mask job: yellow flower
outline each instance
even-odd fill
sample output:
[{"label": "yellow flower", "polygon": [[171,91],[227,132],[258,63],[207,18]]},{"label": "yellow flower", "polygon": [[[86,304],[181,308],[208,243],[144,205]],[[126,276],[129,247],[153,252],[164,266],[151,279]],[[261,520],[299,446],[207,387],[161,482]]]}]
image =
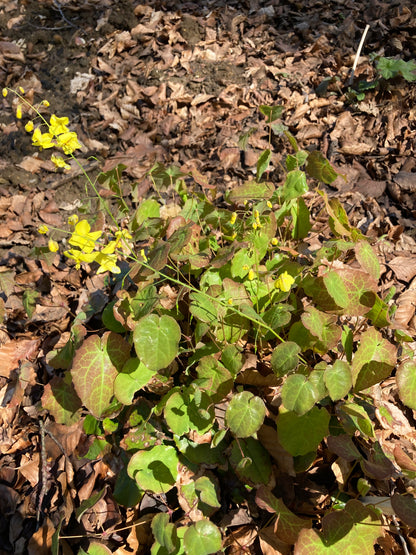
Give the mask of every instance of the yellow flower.
[{"label": "yellow flower", "polygon": [[267,201],[267,207],[271,209],[273,206],[271,202],[269,201]]},{"label": "yellow flower", "polygon": [[102,231],[89,232],[91,228],[89,223],[85,220],[82,220],[76,224],[75,229],[71,237],[68,241],[70,245],[79,247],[83,251],[86,253],[91,253],[95,246],[95,242],[102,236]]},{"label": "yellow flower", "polygon": [[248,279],[251,281],[255,279],[256,275],[256,274],[253,269],[250,269],[249,273],[248,274]]},{"label": "yellow flower", "polygon": [[231,298],[230,297],[227,301],[228,305],[231,305],[229,306],[233,305],[233,299]]},{"label": "yellow flower", "polygon": [[77,134],[74,132],[68,132],[60,134],[57,138],[57,143],[58,147],[62,148],[63,152],[67,155],[72,154],[76,149],[80,149],[82,145],[78,142]]},{"label": "yellow flower", "polygon": [[97,254],[96,252],[87,254],[77,249],[71,249],[68,251],[64,251],[64,255],[71,259],[73,259],[76,263],[76,269],[79,269],[80,267],[81,262],[92,263],[95,259]]},{"label": "yellow flower", "polygon": [[78,215],[74,214],[68,218],[68,221],[69,225],[75,226],[78,222],[79,220]]},{"label": "yellow flower", "polygon": [[52,141],[53,137],[51,134],[47,133],[41,133],[39,126],[38,128],[36,128],[32,136],[32,144],[33,146],[37,146],[42,149],[44,149],[51,148],[56,146],[54,142]]},{"label": "yellow flower", "polygon": [[33,120],[32,122],[31,120],[27,122],[25,126],[25,130],[29,133],[33,131],[34,127]]},{"label": "yellow flower", "polygon": [[112,241],[105,247],[96,255],[95,260],[100,266],[97,271],[97,275],[106,271],[118,274],[121,270],[117,265],[117,256],[114,252],[115,246],[115,241]]},{"label": "yellow flower", "polygon": [[43,100],[42,100],[41,104],[46,107],[49,107],[50,105],[50,103],[45,99]]},{"label": "yellow flower", "polygon": [[48,242],[48,247],[50,252],[58,252],[59,248],[59,244],[55,241],[51,239]]},{"label": "yellow flower", "polygon": [[19,89],[20,93],[24,94],[25,92],[24,88],[21,86],[19,86]]},{"label": "yellow flower", "polygon": [[256,229],[257,231],[258,225],[255,221],[252,225],[252,227],[255,231]]},{"label": "yellow flower", "polygon": [[38,228],[38,232],[41,234],[47,234],[49,231],[49,229],[47,225],[44,224],[42,225]]},{"label": "yellow flower", "polygon": [[22,117],[22,106],[20,105],[18,105],[16,111],[16,117],[17,119],[21,119]]},{"label": "yellow flower", "polygon": [[273,246],[277,246],[278,244],[278,240],[275,236],[273,239],[272,237],[271,243]]},{"label": "yellow flower", "polygon": [[237,217],[237,213],[235,212],[233,212],[230,219],[230,224],[233,225],[235,224]]},{"label": "yellow flower", "polygon": [[6,97],[8,93],[8,89],[7,88],[3,88],[2,91],[3,98],[4,97]]},{"label": "yellow flower", "polygon": [[275,288],[280,290],[284,292],[289,292],[295,280],[287,271],[284,271],[275,282],[274,285]]},{"label": "yellow flower", "polygon": [[124,239],[128,240],[133,238],[132,237],[128,230],[123,230],[119,231],[116,231],[115,234],[117,245],[120,240]]},{"label": "yellow flower", "polygon": [[146,263],[148,260],[146,255],[144,249],[141,249],[140,252],[140,254],[144,262]]},{"label": "yellow flower", "polygon": [[234,232],[230,239],[232,240],[232,241],[236,239],[237,235],[237,234],[238,233]]},{"label": "yellow flower", "polygon": [[70,169],[72,167],[68,164],[67,164],[63,158],[59,156],[55,156],[54,154],[51,156],[51,160],[55,165],[58,168]]},{"label": "yellow flower", "polygon": [[63,117],[59,118],[54,114],[52,114],[50,118],[50,122],[49,131],[52,135],[58,135],[63,134],[69,132],[67,125],[69,121],[68,117]]}]

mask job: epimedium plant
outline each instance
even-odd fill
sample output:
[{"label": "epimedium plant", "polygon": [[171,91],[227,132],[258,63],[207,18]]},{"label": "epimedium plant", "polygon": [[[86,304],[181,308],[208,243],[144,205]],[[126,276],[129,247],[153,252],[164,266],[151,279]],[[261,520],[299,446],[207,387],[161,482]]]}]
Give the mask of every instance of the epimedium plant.
[{"label": "epimedium plant", "polygon": [[[155,513],[151,525],[153,537],[152,554],[211,554],[227,547],[227,527],[220,524],[223,512],[247,499],[273,518],[265,525],[281,543],[294,547],[295,553],[339,553],[343,548],[373,554],[373,545],[383,534],[384,516],[373,506],[356,499],[374,490],[371,482],[395,479],[399,474],[414,479],[415,470],[396,461],[391,453],[385,453],[376,436],[371,388],[394,374],[401,402],[415,410],[416,366],[405,343],[412,338],[392,325],[394,290],[379,296],[380,265],[370,240],[351,225],[341,203],[318,188],[313,193],[327,219],[332,237],[312,252],[307,241],[315,230],[310,211],[310,179],[330,184],[338,175],[320,151],[303,151],[281,120],[282,106],[260,106],[270,147],[259,156],[255,178],[229,191],[219,203],[212,188],[196,170],[186,174],[158,163],[148,172],[155,192],[130,212],[119,185],[122,166],[99,176],[99,182],[109,188],[118,200],[118,215],[107,209],[109,221],[104,235],[101,222],[72,217],[66,257],[91,272],[110,272],[108,283],[115,295],[102,311],[103,333],[87,333],[86,323],[94,310],[87,307],[75,317],[67,345],[47,354],[47,362],[57,373],[45,387],[39,410],[48,411],[59,424],[70,425],[83,419],[84,432],[92,439],[86,458],[117,457],[123,467],[115,482],[113,496],[121,506],[136,507],[147,493],[163,501],[167,511]],[[361,476],[355,486],[338,478],[338,487],[327,494],[326,510],[313,509],[317,518],[300,517],[285,501],[278,469],[293,478],[307,472],[325,451],[349,472],[358,469]],[[80,146],[76,135],[70,135],[72,148],[63,149],[68,120],[52,116],[45,135],[35,129],[31,140],[35,146],[61,148],[68,157]],[[273,137],[287,140],[293,151],[279,165],[284,178],[278,186],[272,179],[271,166]],[[413,497],[394,493],[390,504],[405,526],[415,526]],[[77,508],[77,519],[100,499],[101,492]],[[176,192],[175,210],[166,215],[166,191]],[[254,128],[240,138],[240,148],[247,148]],[[58,542],[64,520],[55,533],[54,551],[58,554]],[[49,249],[57,253],[60,244],[49,238]],[[174,494],[173,506],[167,499]],[[24,102],[24,90],[18,96]]]},{"label": "epimedium plant", "polygon": [[370,81],[361,80],[357,82],[356,90],[351,88],[349,90],[349,96],[353,99],[360,101],[364,100],[366,91],[377,89],[383,80],[387,82],[393,79],[397,79],[401,78],[410,83],[416,81],[416,60],[410,60],[406,61],[400,58],[385,57],[374,54],[369,58],[375,62],[376,76],[374,80]]}]

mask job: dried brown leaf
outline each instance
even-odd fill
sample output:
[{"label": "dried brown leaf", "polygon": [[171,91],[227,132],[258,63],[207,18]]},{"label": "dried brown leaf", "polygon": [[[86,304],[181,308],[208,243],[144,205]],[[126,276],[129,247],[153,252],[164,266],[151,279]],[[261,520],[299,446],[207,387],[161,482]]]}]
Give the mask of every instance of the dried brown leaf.
[{"label": "dried brown leaf", "polygon": [[397,300],[397,309],[394,316],[394,324],[397,326],[406,328],[409,322],[412,318],[415,313],[416,303],[416,278],[414,278],[410,285],[408,289],[401,294]]}]

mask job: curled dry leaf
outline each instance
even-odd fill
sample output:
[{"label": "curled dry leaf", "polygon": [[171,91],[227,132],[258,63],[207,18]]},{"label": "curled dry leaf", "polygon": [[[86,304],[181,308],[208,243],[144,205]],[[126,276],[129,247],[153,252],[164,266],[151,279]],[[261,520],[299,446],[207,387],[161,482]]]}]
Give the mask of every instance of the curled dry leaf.
[{"label": "curled dry leaf", "polygon": [[38,340],[12,340],[0,347],[0,360],[1,376],[4,377],[9,378],[11,372],[19,366],[19,362],[23,360],[33,359],[38,349],[40,341]]},{"label": "curled dry leaf", "polygon": [[394,320],[394,325],[403,327],[407,327],[409,322],[412,318],[415,313],[416,301],[416,278],[414,278],[409,287],[409,288],[400,295],[397,301],[397,309],[395,313]]}]

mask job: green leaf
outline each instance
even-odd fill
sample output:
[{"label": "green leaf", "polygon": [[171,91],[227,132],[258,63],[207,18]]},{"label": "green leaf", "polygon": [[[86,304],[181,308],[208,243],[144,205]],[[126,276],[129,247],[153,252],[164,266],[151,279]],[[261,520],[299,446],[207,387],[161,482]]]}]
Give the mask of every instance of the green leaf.
[{"label": "green leaf", "polygon": [[134,397],[135,393],[147,385],[152,378],[157,372],[156,370],[151,370],[146,366],[137,358],[130,358],[126,362],[121,371],[116,377],[114,383],[114,393],[119,402],[125,405],[131,405]]},{"label": "green leaf", "polygon": [[304,239],[308,234],[312,226],[310,222],[310,213],[303,198],[299,197],[296,202],[296,204],[292,204],[291,208],[291,212],[293,225],[292,234],[292,238],[297,240]]},{"label": "green leaf", "polygon": [[177,469],[179,462],[178,456],[174,447],[165,445],[157,445],[148,450],[142,450],[134,453],[128,464],[128,473],[130,477],[136,480],[141,489],[145,490],[149,490],[155,493],[165,493],[174,487],[177,477]]},{"label": "green leaf", "polygon": [[377,257],[373,249],[370,244],[366,241],[360,241],[355,244],[355,251],[356,257],[362,269],[369,273],[374,280],[378,281],[380,277],[380,265]]},{"label": "green leaf", "polygon": [[41,401],[43,409],[48,410],[58,424],[64,424],[68,426],[79,421],[81,417],[81,413],[82,403],[75,390],[72,384],[71,375],[68,371],[63,378],[54,376],[50,382],[44,386],[44,390]]},{"label": "green leaf", "polygon": [[320,151],[316,150],[310,153],[307,159],[306,166],[306,172],[312,177],[322,182],[327,184],[331,184],[337,177],[339,175],[334,169],[329,162]]},{"label": "green leaf", "polygon": [[297,415],[304,415],[312,408],[317,400],[316,392],[314,386],[309,382],[305,376],[297,374],[288,376],[283,386],[281,394],[284,407],[288,410],[294,411]]},{"label": "green leaf", "polygon": [[186,552],[189,554],[208,555],[213,554],[220,550],[222,541],[220,530],[211,521],[203,519],[197,522],[187,529],[184,536],[184,544]]},{"label": "green leaf", "polygon": [[302,166],[303,166],[307,159],[309,155],[309,152],[301,150],[296,152],[295,151],[295,155],[291,155],[291,154],[286,157],[286,167],[288,171],[295,170],[293,169],[298,169]]},{"label": "green leaf", "polygon": [[179,325],[172,317],[165,315],[160,317],[155,314],[151,314],[139,320],[133,332],[133,339],[134,345],[137,355],[149,370],[159,370],[167,367],[174,359],[178,353],[178,347],[181,335],[181,331]]},{"label": "green leaf", "polygon": [[272,354],[271,361],[272,370],[277,376],[282,377],[295,370],[299,362],[298,356],[301,350],[297,343],[290,341],[286,341],[286,342],[279,344],[274,350]]},{"label": "green leaf", "polygon": [[280,540],[288,544],[295,544],[300,532],[305,529],[310,529],[312,526],[312,520],[299,517],[288,509],[282,500],[275,497],[268,488],[262,486],[257,489],[256,496],[256,504],[262,509],[272,513],[276,513],[277,518],[275,524],[275,533]]},{"label": "green leaf", "polygon": [[370,311],[365,314],[366,317],[371,320],[373,325],[378,328],[388,327],[391,323],[389,314],[390,308],[388,304],[377,295],[374,295],[374,303]]},{"label": "green leaf", "polygon": [[137,482],[130,477],[127,473],[127,468],[123,467],[117,475],[113,493],[114,498],[119,505],[132,508],[138,504],[144,493],[138,486]]},{"label": "green leaf", "polygon": [[242,353],[233,345],[227,345],[223,350],[221,356],[221,361],[224,365],[231,373],[235,377],[241,369],[243,365],[244,361]]},{"label": "green leaf", "polygon": [[251,485],[262,484],[267,484],[270,479],[272,468],[269,454],[259,441],[252,438],[245,438],[247,439],[233,440],[230,457],[230,461],[238,476]]},{"label": "green leaf", "polygon": [[338,306],[343,308],[342,314],[353,316],[364,316],[374,304],[375,297],[377,289],[377,284],[372,277],[364,271],[346,267],[335,270],[331,270],[323,276],[323,281],[328,292]]},{"label": "green leaf", "polygon": [[416,60],[410,60],[408,61],[400,60],[399,67],[399,71],[405,80],[409,82],[413,82],[416,81]]},{"label": "green leaf", "polygon": [[351,363],[352,359],[353,347],[354,338],[352,330],[345,325],[344,325],[341,338],[342,345],[345,352],[345,354],[349,363]]},{"label": "green leaf", "polygon": [[111,555],[112,551],[105,545],[103,543],[99,543],[99,542],[94,541],[89,543],[88,550],[86,555]]},{"label": "green leaf", "polygon": [[346,396],[352,387],[352,380],[351,369],[348,363],[340,360],[336,360],[333,365],[326,368],[324,372],[324,380],[330,396],[333,401],[339,400]]},{"label": "green leaf", "polygon": [[305,172],[298,170],[292,170],[287,174],[285,182],[281,189],[279,191],[281,197],[286,201],[288,201],[299,197],[306,193],[309,189],[307,184]]},{"label": "green leaf", "polygon": [[249,272],[251,266],[255,264],[256,258],[256,254],[248,249],[246,248],[240,248],[235,254],[232,260],[231,265],[231,274],[233,278],[238,278],[243,279]]},{"label": "green leaf", "polygon": [[59,555],[59,539],[61,532],[62,523],[63,523],[65,517],[63,515],[60,519],[58,526],[56,528],[54,533],[52,537],[51,554],[52,555]]},{"label": "green leaf", "polygon": [[225,416],[227,425],[235,436],[242,438],[255,434],[263,423],[266,412],[265,404],[260,397],[257,397],[248,391],[244,391],[233,396],[227,408]]},{"label": "green leaf", "polygon": [[167,513],[158,513],[153,517],[151,525],[152,532],[156,540],[161,546],[165,547],[168,552],[172,553],[175,549],[177,541],[176,528],[174,524],[169,522],[170,518]]},{"label": "green leaf", "polygon": [[328,512],[322,519],[322,532],[312,529],[305,529],[301,531],[295,546],[295,554],[300,555],[338,555],[342,553],[353,555],[360,553],[360,555],[374,555],[374,543],[382,534],[382,527],[379,518],[374,510],[363,505],[359,501],[352,499],[346,505],[344,510]]},{"label": "green leaf", "polygon": [[28,289],[23,292],[22,300],[23,306],[29,318],[32,318],[34,312],[36,307],[36,300],[40,297],[40,293],[37,291]]},{"label": "green leaf", "polygon": [[219,502],[215,485],[211,479],[207,476],[202,476],[195,481],[195,488],[199,495],[201,502],[206,505],[213,508],[221,508],[221,503]]},{"label": "green leaf", "polygon": [[260,105],[259,107],[259,111],[266,117],[267,121],[269,124],[280,118],[285,108],[284,107],[279,105],[277,106]]},{"label": "green leaf", "polygon": [[144,221],[150,218],[160,218],[160,205],[156,200],[152,199],[148,199],[140,202],[140,204],[134,216],[134,220],[136,227],[133,226],[133,231],[142,225]]},{"label": "green leaf", "polygon": [[192,315],[199,320],[208,324],[212,324],[216,322],[218,317],[216,304],[204,294],[201,292],[192,292],[190,295],[191,304],[190,305],[190,311]]},{"label": "green leaf", "polygon": [[229,194],[229,200],[234,203],[242,203],[247,200],[267,200],[272,197],[274,192],[275,188],[273,184],[264,182],[262,183],[258,183],[254,181],[249,181],[241,185],[232,189],[232,190]]},{"label": "green leaf", "polygon": [[337,320],[336,316],[331,315],[321,312],[312,306],[308,306],[305,310],[301,317],[302,322],[306,328],[310,331],[312,335],[318,338],[319,340],[314,346],[314,350],[321,353],[325,353],[335,347],[341,338],[342,328],[336,324]]},{"label": "green leaf", "polygon": [[217,403],[224,399],[232,389],[233,385],[233,377],[229,371],[217,360],[212,356],[206,356],[201,359],[197,368],[198,379],[193,382],[201,389],[205,391],[210,398],[212,402]]},{"label": "green leaf", "polygon": [[130,299],[131,300],[126,299],[121,302],[122,306],[126,302],[128,311],[132,311],[133,319],[137,321],[151,312],[156,303],[158,299],[157,291],[155,285],[149,285],[142,289],[138,290],[134,297]]},{"label": "green leaf", "polygon": [[71,371],[72,379],[75,389],[84,406],[97,418],[103,417],[109,406],[114,393],[114,381],[130,354],[130,346],[120,335],[110,332],[101,337],[97,335],[92,335],[87,338],[75,354]]},{"label": "green leaf", "polygon": [[214,416],[214,411],[211,400],[206,394],[202,394],[198,401],[194,395],[183,394],[176,390],[167,400],[164,410],[164,414],[166,421],[172,432],[179,436],[186,434],[191,430],[195,430],[201,435],[207,431],[212,427]]},{"label": "green leaf", "polygon": [[374,328],[370,328],[361,335],[360,344],[353,359],[352,366],[352,374],[354,389],[360,391],[378,383],[389,377],[397,361],[397,348],[388,341]]},{"label": "green leaf", "polygon": [[106,486],[103,489],[96,493],[92,495],[87,499],[83,500],[80,505],[75,511],[75,516],[78,522],[81,522],[81,519],[85,512],[90,509],[103,498],[106,492]]},{"label": "green leaf", "polygon": [[364,437],[370,437],[374,438],[375,436],[373,424],[367,412],[364,407],[356,403],[348,402],[339,407],[338,414],[342,424],[345,430],[353,435],[358,429]]},{"label": "green leaf", "polygon": [[277,429],[280,443],[292,456],[304,455],[316,449],[324,437],[328,435],[328,431],[330,416],[325,409],[314,406],[308,413],[300,416],[293,412],[280,412],[277,419]]},{"label": "green leaf", "polygon": [[105,328],[116,333],[122,333],[127,332],[125,328],[114,316],[113,308],[116,302],[117,301],[113,301],[108,304],[104,309],[102,315],[102,321]]},{"label": "green leaf", "polygon": [[400,400],[408,407],[416,411],[416,361],[412,360],[407,360],[402,363],[397,370],[396,375],[396,381]]},{"label": "green leaf", "polygon": [[260,182],[261,178],[264,173],[268,169],[271,157],[271,152],[269,149],[265,149],[267,150],[263,151],[258,160],[257,165],[256,182]]}]

